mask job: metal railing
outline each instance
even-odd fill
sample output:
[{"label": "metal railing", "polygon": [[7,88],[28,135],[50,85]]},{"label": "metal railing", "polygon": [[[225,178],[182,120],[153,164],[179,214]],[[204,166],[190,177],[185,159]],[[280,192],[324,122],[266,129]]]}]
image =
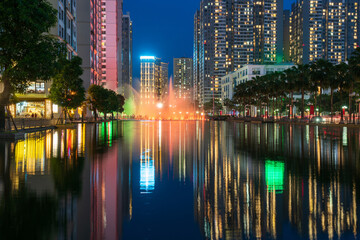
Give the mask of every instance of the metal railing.
[{"label": "metal railing", "polygon": [[[38,118],[40,119],[26,118],[14,118],[14,122],[17,128],[17,130],[31,129],[36,128],[46,127],[53,126],[56,124],[56,120],[54,119],[44,119]],[[11,131],[15,130],[15,127],[12,120],[7,118],[6,121],[6,131]]]}]

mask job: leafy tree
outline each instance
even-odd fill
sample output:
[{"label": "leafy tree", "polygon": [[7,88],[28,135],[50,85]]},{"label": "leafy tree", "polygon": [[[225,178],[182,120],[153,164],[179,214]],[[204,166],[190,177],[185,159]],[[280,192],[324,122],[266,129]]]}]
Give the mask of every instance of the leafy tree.
[{"label": "leafy tree", "polygon": [[81,106],[85,99],[85,90],[83,86],[83,80],[79,77],[82,75],[83,71],[81,67],[82,61],[80,57],[75,56],[71,60],[63,59],[60,61],[62,66],[60,70],[56,75],[53,80],[50,91],[50,99],[55,103],[62,107],[65,117],[65,121],[67,117],[67,113],[69,109],[75,109]]},{"label": "leafy tree", "polygon": [[0,131],[5,131],[5,108],[9,103],[10,97],[16,92],[24,92],[31,82],[40,79],[45,81],[50,79],[54,74],[57,58],[59,55],[60,44],[56,38],[48,33],[51,27],[55,25],[57,21],[57,11],[45,0],[2,0],[0,4],[0,27],[1,31],[0,38],[0,73],[1,77],[0,98]]},{"label": "leafy tree", "polygon": [[107,101],[106,103],[108,91],[102,86],[96,85],[91,85],[88,91],[89,95],[89,102],[93,112],[94,110],[95,120],[97,120],[97,111],[102,112],[106,112],[106,107]]},{"label": "leafy tree", "polygon": [[203,109],[204,107],[204,111],[209,112],[213,112],[213,115],[217,115],[215,114],[218,113],[222,110],[222,105],[220,101],[218,100],[220,99],[215,99],[213,102],[212,100],[205,103]]},{"label": "leafy tree", "polygon": [[122,113],[123,112],[124,112],[125,99],[123,95],[119,94],[117,95],[118,105],[118,109],[117,107],[116,112]]},{"label": "leafy tree", "polygon": [[97,119],[97,114],[96,112],[98,111],[104,114],[105,118],[106,118],[107,113],[114,112],[123,112],[124,110],[125,98],[121,95],[117,95],[114,91],[107,89],[102,86],[96,85],[92,85],[89,89],[89,101],[95,114],[95,119]]},{"label": "leafy tree", "polygon": [[227,100],[226,98],[223,102],[224,107],[225,106],[227,111],[232,110],[234,110],[236,107],[234,101],[231,100],[227,98]]}]

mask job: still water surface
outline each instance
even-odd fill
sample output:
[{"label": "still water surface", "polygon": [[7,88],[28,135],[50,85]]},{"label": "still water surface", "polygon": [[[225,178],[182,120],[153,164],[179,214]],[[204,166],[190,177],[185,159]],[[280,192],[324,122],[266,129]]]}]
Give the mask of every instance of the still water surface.
[{"label": "still water surface", "polygon": [[0,239],[90,239],[94,240],[135,239],[359,239],[360,161],[360,137],[358,128],[332,128],[309,126],[270,125],[217,122],[126,121],[89,125],[80,125],[75,129],[47,131],[28,135],[24,141],[0,143]]}]

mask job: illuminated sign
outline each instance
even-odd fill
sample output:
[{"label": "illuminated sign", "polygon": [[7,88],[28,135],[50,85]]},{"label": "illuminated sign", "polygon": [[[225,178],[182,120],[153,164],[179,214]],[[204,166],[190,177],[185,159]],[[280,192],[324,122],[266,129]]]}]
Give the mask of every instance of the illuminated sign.
[{"label": "illuminated sign", "polygon": [[269,192],[271,192],[275,191],[278,193],[282,193],[284,188],[284,163],[279,161],[276,161],[266,160],[265,165],[265,176],[267,188]]},{"label": "illuminated sign", "polygon": [[155,60],[155,57],[153,56],[141,56],[140,59],[143,60]]}]

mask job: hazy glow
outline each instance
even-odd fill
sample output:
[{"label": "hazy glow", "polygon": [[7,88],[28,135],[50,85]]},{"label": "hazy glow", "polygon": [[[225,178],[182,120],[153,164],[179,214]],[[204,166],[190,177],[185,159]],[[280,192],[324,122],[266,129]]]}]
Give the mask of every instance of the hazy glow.
[{"label": "hazy glow", "polygon": [[153,56],[141,56],[140,59],[143,60],[155,60],[155,57]]},{"label": "hazy glow", "polygon": [[157,108],[162,109],[163,107],[163,103],[157,103]]}]

